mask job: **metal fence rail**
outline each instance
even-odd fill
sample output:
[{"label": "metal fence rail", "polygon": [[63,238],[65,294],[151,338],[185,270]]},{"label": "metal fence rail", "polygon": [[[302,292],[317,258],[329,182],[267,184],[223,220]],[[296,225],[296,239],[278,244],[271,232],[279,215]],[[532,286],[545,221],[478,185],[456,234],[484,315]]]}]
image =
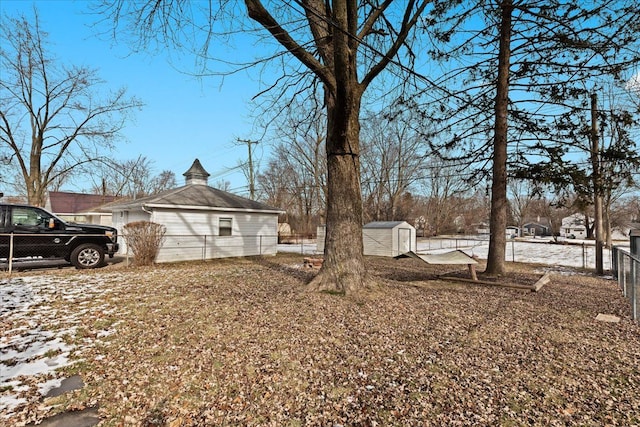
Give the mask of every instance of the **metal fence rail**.
[{"label": "metal fence rail", "polygon": [[0,233],[0,270],[12,271],[14,262],[18,262],[23,266],[29,263],[41,263],[52,260],[71,260],[73,256],[72,250],[79,246],[94,243],[101,246],[112,241],[103,234],[81,234],[75,235],[50,231],[39,233],[26,233],[22,232],[8,233]]},{"label": "metal fence rail", "polygon": [[638,320],[640,305],[640,257],[635,255],[630,252],[629,248],[614,246],[612,249],[612,269],[614,274],[625,297],[629,299],[631,305],[632,319]]},{"label": "metal fence rail", "polygon": [[[155,262],[165,262],[199,260],[204,260],[217,258],[268,255],[276,255],[278,246],[278,236],[274,234],[221,236],[211,235],[173,235],[165,235]],[[0,270],[8,269],[10,273],[13,268],[14,262],[19,262],[22,268],[32,268],[36,264],[64,262],[64,258],[69,258],[69,248],[67,242],[72,240],[68,234],[45,233],[31,234],[10,234],[0,234]],[[125,257],[127,262],[134,256],[128,244],[128,236],[124,234],[118,234],[117,239],[120,249],[117,255]],[[85,234],[75,238],[82,239],[97,237],[105,238],[103,234],[97,235]]]},{"label": "metal fence rail", "polygon": [[[555,242],[550,239],[540,239],[517,240],[511,239],[506,241],[505,256],[505,261],[530,263],[589,269],[595,269],[596,249],[594,244],[586,242],[565,241]],[[478,236],[451,236],[421,237],[417,239],[417,251],[426,253],[453,250],[460,250],[483,259],[487,259],[489,244],[489,235],[480,235]],[[315,239],[310,239],[306,236],[297,237],[292,235],[286,241],[282,241],[278,248],[279,251],[303,254],[321,254],[323,250],[319,249]],[[604,269],[610,270],[610,254],[609,249],[604,249]]]},{"label": "metal fence rail", "polygon": [[[269,234],[221,236],[213,235],[172,235],[165,235],[157,257],[156,262],[188,261],[230,257],[273,255],[277,254],[277,246],[278,236]],[[121,248],[120,254],[129,257],[133,255],[127,243],[127,234],[119,234],[118,239]]]}]

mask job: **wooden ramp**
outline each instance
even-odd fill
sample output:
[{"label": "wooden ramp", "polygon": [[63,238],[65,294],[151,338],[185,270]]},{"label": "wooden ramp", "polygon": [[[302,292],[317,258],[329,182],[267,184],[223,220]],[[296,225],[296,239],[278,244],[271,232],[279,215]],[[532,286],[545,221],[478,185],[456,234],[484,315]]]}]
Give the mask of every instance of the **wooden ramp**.
[{"label": "wooden ramp", "polygon": [[441,279],[453,281],[459,281],[485,285],[498,286],[513,288],[538,292],[545,284],[549,283],[550,279],[549,272],[544,275],[532,286],[516,284],[508,284],[496,282],[478,280],[475,268],[479,261],[460,250],[455,250],[446,253],[430,254],[419,254],[412,251],[399,255],[393,258],[413,258],[421,260],[428,264],[439,265],[468,265],[470,277],[470,279],[455,277],[440,276]]},{"label": "wooden ramp", "polygon": [[476,259],[459,250],[456,250],[448,252],[435,254],[420,254],[410,251],[393,258],[403,258],[407,257],[421,260],[428,264],[441,265],[467,265],[468,267],[471,280],[477,281],[477,276],[475,267],[478,263]]},{"label": "wooden ramp", "polygon": [[446,253],[430,254],[420,254],[410,251],[404,254],[396,256],[395,258],[401,258],[408,257],[422,260],[428,264],[441,265],[477,265],[478,263],[476,259],[468,255],[464,252],[460,250],[454,250]]}]

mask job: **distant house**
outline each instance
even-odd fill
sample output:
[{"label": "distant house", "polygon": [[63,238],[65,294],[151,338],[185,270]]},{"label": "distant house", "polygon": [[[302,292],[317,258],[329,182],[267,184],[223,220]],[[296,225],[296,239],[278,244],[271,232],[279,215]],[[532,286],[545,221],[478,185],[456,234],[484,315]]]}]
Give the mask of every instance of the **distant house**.
[{"label": "distant house", "polygon": [[527,222],[522,227],[522,234],[525,236],[547,236],[551,235],[550,228],[549,226],[536,222]]},{"label": "distant house", "polygon": [[[149,221],[166,226],[165,240],[156,261],[164,262],[261,255],[275,255],[277,251],[278,227],[278,217],[283,211],[273,207],[211,187],[207,185],[209,175],[197,158],[188,171],[183,174],[187,179],[184,186],[162,192],[155,195],[127,202],[110,205],[113,215],[113,225],[122,235],[125,224],[136,221]],[[121,251],[127,251],[126,235],[121,241]]]},{"label": "distant house", "polygon": [[490,227],[488,223],[483,222],[474,224],[472,225],[475,229],[477,234],[483,235],[486,234],[490,234]]},{"label": "distant house", "polygon": [[45,202],[45,209],[55,214],[62,219],[69,222],[108,225],[112,225],[112,214],[110,210],[106,209],[103,205],[116,201],[118,197],[109,195],[89,194],[57,191],[50,191]]},{"label": "distant house", "polygon": [[[563,218],[561,224],[560,237],[582,239],[586,238],[588,234],[587,232],[587,228],[589,224],[585,223],[585,216],[579,213],[575,213],[570,216]],[[588,221],[591,221],[590,217]]]},{"label": "distant house", "polygon": [[[392,257],[411,251],[416,251],[416,229],[411,225],[405,221],[378,221],[371,222],[363,226],[363,255],[385,256]],[[317,228],[317,252],[324,252],[326,232],[326,226],[322,225]]]}]

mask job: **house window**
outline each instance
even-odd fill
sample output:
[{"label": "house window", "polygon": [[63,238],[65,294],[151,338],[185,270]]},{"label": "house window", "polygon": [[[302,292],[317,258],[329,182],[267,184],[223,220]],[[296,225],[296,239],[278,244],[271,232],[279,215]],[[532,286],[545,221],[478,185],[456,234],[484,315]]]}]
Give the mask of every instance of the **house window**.
[{"label": "house window", "polygon": [[231,236],[232,234],[232,219],[230,218],[220,218],[219,221],[219,236]]}]

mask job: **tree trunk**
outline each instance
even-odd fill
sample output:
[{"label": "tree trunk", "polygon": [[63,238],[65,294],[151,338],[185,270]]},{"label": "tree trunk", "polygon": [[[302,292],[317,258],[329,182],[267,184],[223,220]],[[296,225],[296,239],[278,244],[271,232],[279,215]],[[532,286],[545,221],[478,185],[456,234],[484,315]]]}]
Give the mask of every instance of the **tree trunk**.
[{"label": "tree trunk", "polygon": [[507,159],[508,125],[507,121],[508,107],[510,52],[511,26],[511,17],[513,9],[512,0],[504,0],[501,5],[502,10],[501,19],[497,90],[495,106],[495,125],[491,208],[490,221],[490,239],[486,273],[492,275],[503,275],[505,271],[505,255],[507,215]]},{"label": "tree trunk", "polygon": [[363,214],[360,181],[359,137],[360,130],[359,115],[361,98],[358,87],[352,88],[345,84],[342,92],[344,96],[338,96],[334,99],[331,95],[327,96],[328,132],[326,145],[327,157],[327,186],[328,192],[326,222],[325,259],[322,268],[310,285],[310,289],[332,291],[342,293],[356,293],[366,285],[363,251],[362,230]]},{"label": "tree trunk", "polygon": [[353,2],[334,2],[334,19],[337,26],[346,31],[335,31],[333,35],[333,63],[335,80],[332,85],[324,84],[327,113],[327,139],[326,143],[327,163],[327,197],[325,259],[319,274],[310,285],[310,289],[356,294],[366,285],[366,272],[364,264],[362,234],[363,214],[360,175],[359,142],[360,131],[359,116],[362,96],[364,88],[358,82],[355,41],[348,34],[356,34],[357,11]]},{"label": "tree trunk", "polygon": [[605,235],[604,237],[605,243],[605,247],[611,249],[612,245],[612,230],[610,216],[611,215],[610,210],[610,202],[607,202],[604,207],[603,212],[604,231]]}]

